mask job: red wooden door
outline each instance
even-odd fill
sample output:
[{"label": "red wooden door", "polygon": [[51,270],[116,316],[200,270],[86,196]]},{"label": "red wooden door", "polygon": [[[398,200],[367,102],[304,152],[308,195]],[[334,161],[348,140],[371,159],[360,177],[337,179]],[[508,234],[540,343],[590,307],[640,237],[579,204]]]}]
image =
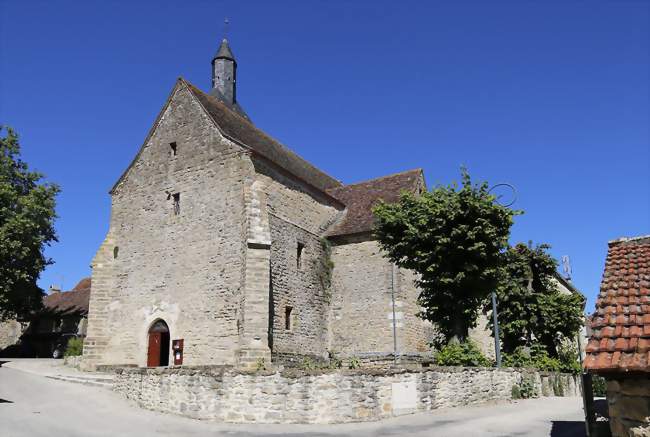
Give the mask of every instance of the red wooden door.
[{"label": "red wooden door", "polygon": [[162,333],[160,332],[150,332],[149,335],[148,353],[147,362],[147,367],[155,367],[160,366],[160,362]]}]

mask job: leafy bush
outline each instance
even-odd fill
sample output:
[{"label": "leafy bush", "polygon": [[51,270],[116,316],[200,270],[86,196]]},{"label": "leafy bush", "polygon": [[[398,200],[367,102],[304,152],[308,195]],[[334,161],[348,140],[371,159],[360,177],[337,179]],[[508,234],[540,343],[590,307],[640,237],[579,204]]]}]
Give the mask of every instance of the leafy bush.
[{"label": "leafy bush", "polygon": [[266,370],[266,365],[265,358],[263,357],[259,357],[258,359],[257,357],[255,369],[257,371]]},{"label": "leafy bush", "polygon": [[596,375],[592,375],[592,387],[594,396],[601,397],[605,397],[607,393],[606,381],[603,377]]},{"label": "leafy bush", "polygon": [[561,366],[558,359],[550,357],[544,347],[538,344],[535,344],[528,349],[522,346],[518,347],[510,354],[504,354],[502,361],[503,366],[508,367],[531,368],[548,371],[559,371]]},{"label": "leafy bush", "polygon": [[83,351],[83,340],[80,338],[72,338],[68,341],[64,355],[65,357],[74,356],[78,356],[82,355]]},{"label": "leafy bush", "polygon": [[442,366],[458,366],[481,367],[488,367],[492,366],[492,362],[484,356],[475,343],[470,340],[467,340],[462,343],[450,343],[445,346],[436,354],[434,359],[436,364]]},{"label": "leafy bush", "polygon": [[303,370],[314,370],[319,368],[318,364],[314,361],[311,357],[305,356],[302,361],[299,367]]},{"label": "leafy bush", "polygon": [[571,373],[575,374],[580,373],[581,369],[579,362],[577,360],[577,352],[567,349],[563,349],[558,358],[551,357],[542,344],[535,344],[528,349],[521,346],[516,348],[512,354],[504,354],[502,361],[504,367],[532,368],[545,371],[550,371]]},{"label": "leafy bush", "polygon": [[565,373],[580,374],[582,370],[579,360],[577,348],[573,342],[567,341],[565,342],[561,342],[557,349],[558,353],[558,359],[560,363],[560,371]]},{"label": "leafy bush", "polygon": [[329,362],[328,368],[331,369],[338,369],[342,368],[342,360],[334,356],[331,356]]},{"label": "leafy bush", "polygon": [[513,399],[523,399],[534,398],[539,396],[534,380],[529,376],[524,376],[519,384],[513,385],[511,393]]},{"label": "leafy bush", "polygon": [[351,369],[355,369],[360,367],[361,365],[361,363],[360,359],[356,357],[351,357],[348,366]]}]

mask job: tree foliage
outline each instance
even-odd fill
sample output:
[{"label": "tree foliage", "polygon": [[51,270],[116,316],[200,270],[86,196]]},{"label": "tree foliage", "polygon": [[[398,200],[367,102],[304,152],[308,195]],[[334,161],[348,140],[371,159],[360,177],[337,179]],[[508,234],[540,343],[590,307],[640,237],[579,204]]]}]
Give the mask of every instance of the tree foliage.
[{"label": "tree foliage", "polygon": [[[529,347],[538,341],[552,357],[558,357],[558,347],[562,338],[573,339],[581,326],[583,318],[582,312],[584,303],[583,297],[577,294],[565,294],[560,292],[555,279],[557,262],[547,251],[551,247],[545,244],[534,247],[520,243],[506,251],[501,272],[502,277],[497,292],[499,325],[503,350],[507,353],[511,353],[521,346]],[[491,313],[491,306],[486,304],[485,311]],[[489,318],[489,326],[492,330],[492,317]]]},{"label": "tree foliage", "polygon": [[448,340],[455,338],[462,342],[467,336],[468,330],[476,325],[477,316],[487,296],[497,285],[502,252],[506,248],[513,218],[518,212],[499,205],[489,191],[487,183],[473,184],[467,171],[462,168],[462,185],[438,186],[431,191],[416,195],[404,192],[397,203],[378,203],[373,210],[376,218],[375,234],[381,247],[387,254],[390,260],[401,267],[413,270],[419,274],[417,284],[421,291],[417,300],[422,308],[420,316],[436,324]]},{"label": "tree foliage", "polygon": [[43,292],[35,283],[43,269],[52,262],[43,253],[45,246],[57,241],[53,223],[55,217],[55,198],[60,189],[55,185],[41,182],[42,174],[28,170],[28,165],[20,159],[20,148],[17,135],[11,128],[6,128],[6,135],[2,135],[3,126],[0,126],[0,320],[10,317],[23,317],[41,308]]}]

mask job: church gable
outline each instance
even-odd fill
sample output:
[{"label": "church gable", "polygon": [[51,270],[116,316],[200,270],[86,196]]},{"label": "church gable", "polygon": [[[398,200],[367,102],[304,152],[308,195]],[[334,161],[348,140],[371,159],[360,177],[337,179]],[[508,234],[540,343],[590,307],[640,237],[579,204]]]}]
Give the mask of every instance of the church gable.
[{"label": "church gable", "polygon": [[133,160],[111,190],[111,194],[118,193],[124,185],[134,186],[151,183],[146,176],[152,173],[173,173],[180,169],[204,164],[215,159],[221,153],[215,145],[228,148],[230,153],[242,152],[242,148],[225,139],[201,105],[190,91],[188,85],[184,80],[179,78],[151,128],[143,144]]}]

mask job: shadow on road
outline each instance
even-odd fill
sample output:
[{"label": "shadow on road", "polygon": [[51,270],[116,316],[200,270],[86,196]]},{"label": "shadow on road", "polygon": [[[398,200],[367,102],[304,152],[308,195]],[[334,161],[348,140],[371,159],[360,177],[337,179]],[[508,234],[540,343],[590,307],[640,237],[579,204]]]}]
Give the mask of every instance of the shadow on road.
[{"label": "shadow on road", "polygon": [[0,398],[0,403],[12,403],[14,402],[4,399]]},{"label": "shadow on road", "polygon": [[586,436],[586,430],[584,421],[553,421],[550,436],[553,437],[581,437]]}]

